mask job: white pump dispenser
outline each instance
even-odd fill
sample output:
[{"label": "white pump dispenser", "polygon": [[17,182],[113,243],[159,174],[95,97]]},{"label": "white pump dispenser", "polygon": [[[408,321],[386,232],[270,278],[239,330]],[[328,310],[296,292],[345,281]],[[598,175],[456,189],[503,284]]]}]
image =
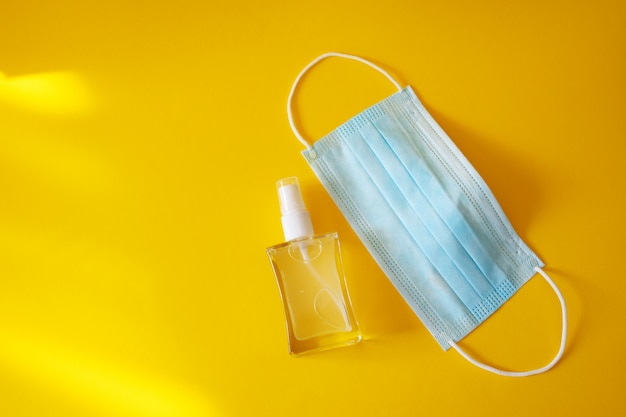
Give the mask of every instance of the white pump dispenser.
[{"label": "white pump dispenser", "polygon": [[303,200],[297,177],[290,177],[279,180],[276,184],[279,197],[281,214],[281,219],[285,241],[303,237],[309,237],[314,235],[311,219]]}]

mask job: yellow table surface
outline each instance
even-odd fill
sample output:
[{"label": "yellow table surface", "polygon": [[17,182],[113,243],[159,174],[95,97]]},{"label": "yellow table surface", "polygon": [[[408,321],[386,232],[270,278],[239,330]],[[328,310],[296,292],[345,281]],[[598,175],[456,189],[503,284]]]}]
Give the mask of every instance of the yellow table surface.
[{"label": "yellow table surface", "polygon": [[[0,416],[179,416],[624,416],[626,276],[626,188],[626,3],[622,1],[278,1],[6,1],[0,12],[0,268]],[[302,147],[289,128],[285,108],[291,82],[308,61],[329,50],[369,57],[414,91],[485,179],[520,235],[543,260],[567,301],[570,328],[564,359],[549,373],[523,379],[499,377],[475,368],[453,351],[444,352],[382,274],[299,153]],[[298,358],[288,356],[282,305],[264,249],[283,240],[274,181],[292,174],[299,177],[317,232],[339,231],[347,278],[365,340],[359,345]],[[495,314],[460,343],[484,362],[507,369],[527,369],[547,364],[558,348],[560,325],[559,302],[544,280],[535,277]],[[296,100],[298,124],[307,137],[318,138],[356,113],[395,91],[382,76],[357,62],[325,60],[305,78]]]}]

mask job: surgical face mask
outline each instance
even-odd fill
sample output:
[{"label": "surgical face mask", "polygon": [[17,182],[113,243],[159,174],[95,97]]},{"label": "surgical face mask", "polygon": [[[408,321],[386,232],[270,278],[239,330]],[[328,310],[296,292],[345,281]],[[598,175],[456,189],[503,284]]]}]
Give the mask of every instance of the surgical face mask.
[{"label": "surgical face mask", "polygon": [[[567,327],[565,302],[557,287],[542,269],[544,265],[515,232],[495,198],[481,177],[423,106],[410,87],[403,88],[381,68],[359,57],[336,53],[327,53],[314,60],[296,77],[288,101],[288,117],[294,133],[306,148],[303,152],[304,157],[365,246],[389,279],[444,350],[452,347],[473,364],[491,372],[509,376],[527,376],[547,371],[558,362],[564,351]],[[464,352],[457,343],[489,317],[537,272],[544,277],[556,293],[561,303],[563,323],[560,348],[554,359],[546,366],[530,371],[516,372],[500,370],[476,361]],[[387,77],[397,89],[396,93],[354,117],[311,145],[299,132],[292,118],[292,103],[296,88],[305,72],[326,57],[339,57],[359,61],[375,69]]]}]

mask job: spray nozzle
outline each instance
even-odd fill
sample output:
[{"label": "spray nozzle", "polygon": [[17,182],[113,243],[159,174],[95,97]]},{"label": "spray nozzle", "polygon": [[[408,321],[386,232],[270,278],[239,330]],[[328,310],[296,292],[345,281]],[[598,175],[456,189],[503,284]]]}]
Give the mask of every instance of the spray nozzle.
[{"label": "spray nozzle", "polygon": [[314,234],[310,217],[303,200],[297,177],[290,177],[279,180],[276,184],[279,198],[283,230],[286,241],[301,237],[310,236]]}]

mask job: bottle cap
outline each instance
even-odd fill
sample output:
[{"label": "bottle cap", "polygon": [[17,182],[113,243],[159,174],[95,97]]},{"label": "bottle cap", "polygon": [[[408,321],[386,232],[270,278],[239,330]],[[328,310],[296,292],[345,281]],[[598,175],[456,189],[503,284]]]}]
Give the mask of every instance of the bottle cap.
[{"label": "bottle cap", "polygon": [[279,198],[281,214],[281,219],[285,241],[308,236],[314,235],[312,223],[310,217],[303,200],[297,177],[290,177],[279,180],[276,184]]}]

